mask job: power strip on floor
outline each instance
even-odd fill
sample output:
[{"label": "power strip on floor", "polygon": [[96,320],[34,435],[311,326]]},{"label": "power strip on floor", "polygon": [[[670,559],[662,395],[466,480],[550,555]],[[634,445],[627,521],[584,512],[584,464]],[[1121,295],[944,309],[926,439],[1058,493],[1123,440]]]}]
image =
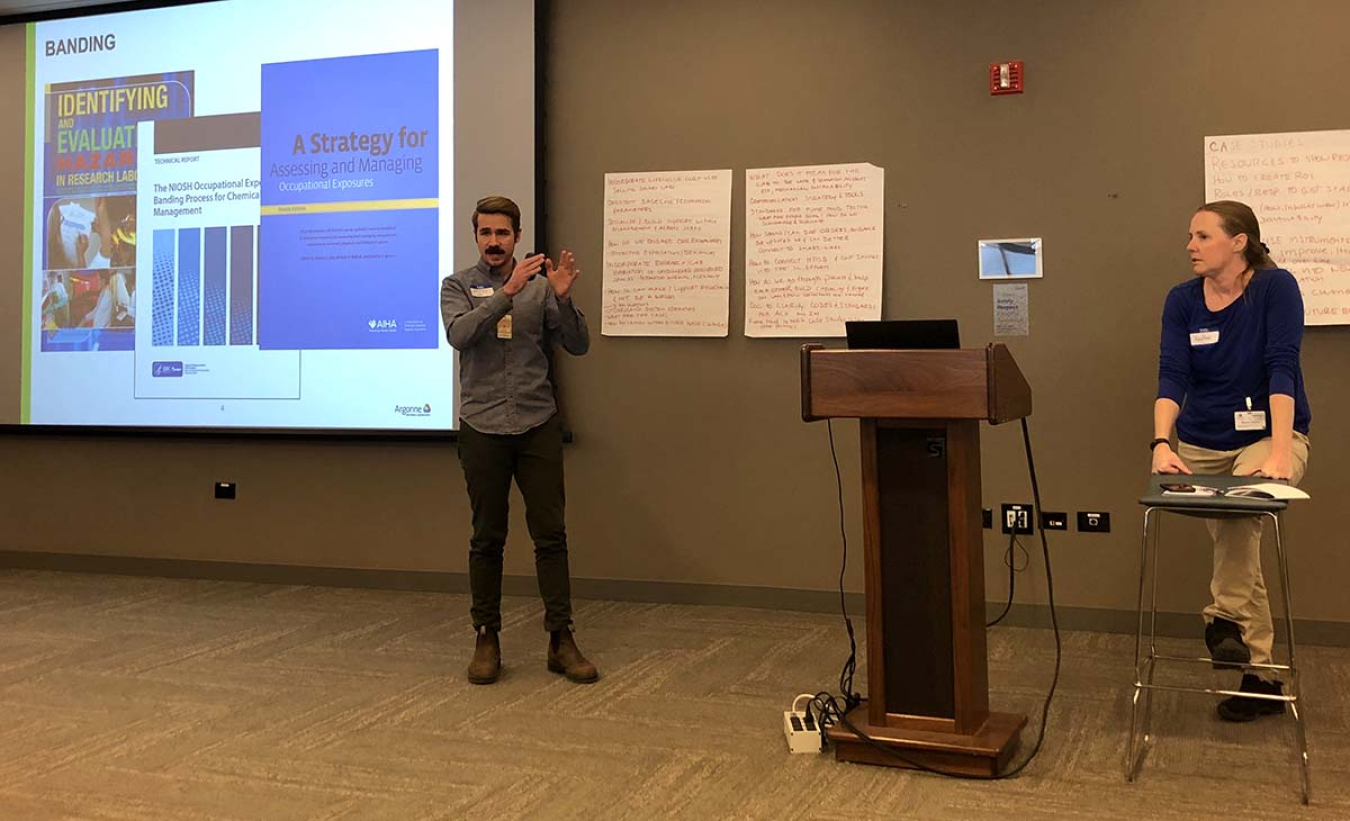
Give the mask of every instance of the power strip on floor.
[{"label": "power strip on floor", "polygon": [[813,715],[807,710],[799,710],[798,706],[804,698],[808,703],[814,697],[810,694],[798,695],[794,701],[791,710],[783,712],[784,722],[784,731],[790,753],[794,754],[805,753],[820,753],[822,749],[821,733]]}]

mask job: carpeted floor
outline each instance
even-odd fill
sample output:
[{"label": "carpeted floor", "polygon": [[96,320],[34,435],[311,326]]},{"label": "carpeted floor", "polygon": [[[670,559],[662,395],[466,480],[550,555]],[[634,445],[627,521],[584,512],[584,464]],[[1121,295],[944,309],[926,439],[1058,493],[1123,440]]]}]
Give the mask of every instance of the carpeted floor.
[{"label": "carpeted floor", "polygon": [[[1301,807],[1288,718],[1235,726],[1217,720],[1209,697],[1161,695],[1155,703],[1158,740],[1136,784],[1123,781],[1133,637],[1087,633],[1064,634],[1064,670],[1041,754],[1022,776],[996,783],[957,781],[895,769],[836,763],[831,755],[788,755],[780,715],[797,692],[835,689],[847,642],[838,616],[752,609],[578,601],[578,642],[603,672],[599,684],[579,687],[545,671],[540,605],[530,598],[507,599],[503,639],[506,674],[495,686],[472,686],[462,677],[472,646],[465,596],[0,570],[0,820],[91,819],[126,821],[321,819],[935,819],[1350,819],[1350,649],[1301,646],[1313,771],[1313,805]],[[989,633],[992,708],[1031,714],[1023,749],[1033,742],[1054,654],[1050,631],[999,627]],[[1198,640],[1168,645],[1192,656],[1203,650]]]}]

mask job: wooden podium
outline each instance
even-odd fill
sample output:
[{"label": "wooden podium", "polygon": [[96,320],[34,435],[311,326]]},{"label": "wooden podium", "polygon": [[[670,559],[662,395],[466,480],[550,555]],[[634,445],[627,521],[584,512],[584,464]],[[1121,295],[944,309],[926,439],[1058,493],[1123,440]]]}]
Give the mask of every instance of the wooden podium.
[{"label": "wooden podium", "polygon": [[[980,419],[996,424],[1030,415],[1030,389],[1005,345],[992,344],[984,349],[934,350],[827,350],[818,345],[804,345],[801,353],[802,413],[805,422],[841,416],[861,419],[868,692],[869,698],[848,714],[849,722],[881,744],[926,766],[970,774],[993,775],[1004,769],[1016,750],[1026,715],[989,712],[988,701],[979,436]],[[904,762],[867,744],[841,725],[828,730],[839,760],[900,767]]]}]

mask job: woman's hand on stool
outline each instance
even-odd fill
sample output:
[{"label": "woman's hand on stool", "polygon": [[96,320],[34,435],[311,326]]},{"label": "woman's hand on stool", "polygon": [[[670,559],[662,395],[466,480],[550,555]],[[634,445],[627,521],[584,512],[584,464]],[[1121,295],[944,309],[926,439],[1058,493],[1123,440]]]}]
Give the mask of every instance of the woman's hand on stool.
[{"label": "woman's hand on stool", "polygon": [[1261,466],[1251,476],[1279,480],[1289,480],[1292,476],[1292,457],[1290,453],[1280,454],[1273,451]]},{"label": "woman's hand on stool", "polygon": [[1168,443],[1159,443],[1152,451],[1152,473],[1157,474],[1182,474],[1191,475],[1192,471],[1187,467],[1177,454],[1172,451]]}]

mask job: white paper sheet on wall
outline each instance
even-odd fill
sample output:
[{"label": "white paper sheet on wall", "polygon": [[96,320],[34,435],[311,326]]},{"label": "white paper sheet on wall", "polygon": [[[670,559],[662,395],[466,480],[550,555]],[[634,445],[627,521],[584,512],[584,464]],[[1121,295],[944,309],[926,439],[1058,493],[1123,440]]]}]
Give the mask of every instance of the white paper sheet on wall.
[{"label": "white paper sheet on wall", "polygon": [[1289,269],[1300,282],[1307,325],[1350,324],[1350,130],[1204,137],[1206,201],[1234,199],[1252,206],[1260,224],[1262,237],[1277,265]]},{"label": "white paper sheet on wall", "polygon": [[608,336],[726,336],[728,332],[731,170],[615,173],[605,174],[604,241],[602,303],[602,334]]},{"label": "white paper sheet on wall", "polygon": [[850,164],[758,169],[746,170],[746,296],[745,335],[752,337],[843,337],[845,320],[878,320],[881,314],[884,205],[884,169],[870,164]]},{"label": "white paper sheet on wall", "polygon": [[1029,336],[1029,303],[1028,286],[1024,283],[1001,283],[993,285],[994,324],[994,336]]}]

